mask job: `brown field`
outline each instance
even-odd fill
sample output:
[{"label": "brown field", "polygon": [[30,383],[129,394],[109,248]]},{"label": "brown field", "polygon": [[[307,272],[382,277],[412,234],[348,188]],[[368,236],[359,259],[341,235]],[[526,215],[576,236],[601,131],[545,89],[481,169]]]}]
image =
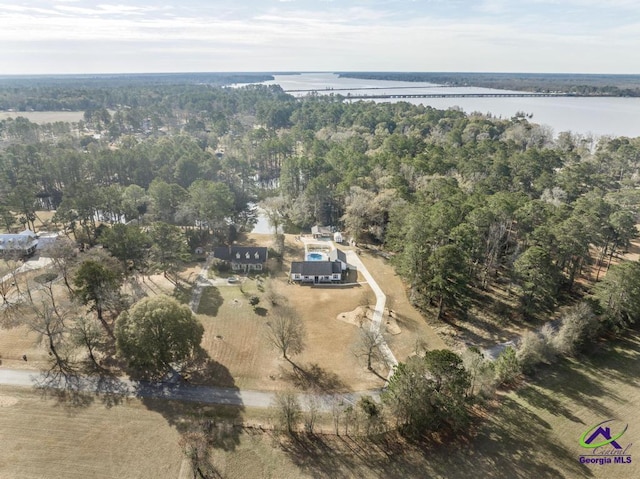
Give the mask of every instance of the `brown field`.
[{"label": "brown field", "polygon": [[30,389],[9,388],[0,386],[0,398],[12,398],[15,404],[0,408],[0,442],[2,449],[0,456],[0,477],[4,479],[21,479],[124,478],[177,478],[183,460],[178,445],[179,433],[169,426],[161,414],[149,410],[136,400],[128,400],[125,404],[108,408],[98,402],[84,407],[69,409],[50,399],[44,399]]},{"label": "brown field", "polygon": [[59,122],[78,122],[84,118],[84,112],[80,111],[58,111],[16,112],[0,111],[0,120],[11,118],[23,117],[34,123],[41,124]]},{"label": "brown field", "polygon": [[403,361],[415,351],[417,341],[421,342],[429,349],[441,349],[447,347],[441,337],[443,325],[424,317],[421,313],[410,304],[406,292],[406,287],[401,278],[395,271],[388,261],[379,256],[363,251],[360,258],[383,291],[387,298],[386,307],[393,311],[396,322],[402,333],[391,337],[389,345],[399,361]]}]

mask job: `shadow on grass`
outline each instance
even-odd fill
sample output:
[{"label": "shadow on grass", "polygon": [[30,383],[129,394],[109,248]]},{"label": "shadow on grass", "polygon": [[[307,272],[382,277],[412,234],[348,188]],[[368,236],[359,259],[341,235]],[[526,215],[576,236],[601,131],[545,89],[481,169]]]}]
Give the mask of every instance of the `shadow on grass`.
[{"label": "shadow on grass", "polygon": [[314,363],[302,366],[292,363],[292,370],[281,368],[281,374],[284,379],[291,382],[294,386],[302,390],[313,390],[327,393],[345,390],[346,386],[336,374],[321,368],[318,364]]},{"label": "shadow on grass", "polygon": [[533,477],[554,479],[566,477],[593,477],[592,471],[586,466],[579,463],[575,454],[557,443],[545,426],[540,424],[533,414],[512,399],[505,398],[495,419],[483,424],[480,433],[474,437],[463,435],[444,437],[435,435],[421,442],[410,442],[398,434],[393,432],[369,438],[331,435],[313,435],[297,434],[280,440],[279,446],[302,472],[312,477],[382,477],[425,478],[440,477],[465,479],[471,477],[528,479]]},{"label": "shadow on grass", "polygon": [[[539,391],[535,386],[528,385],[517,390],[516,394],[530,404],[530,405],[539,409],[544,409],[553,415],[557,416],[560,415],[574,422],[578,422],[584,424],[584,421],[572,414],[572,412],[559,401],[550,394]],[[544,425],[547,429],[551,429],[550,425],[544,421],[538,418]]]},{"label": "shadow on grass", "polygon": [[224,300],[218,288],[214,286],[208,286],[203,289],[198,308],[197,313],[212,316],[216,316],[220,307],[223,304]]},{"label": "shadow on grass", "polygon": [[603,378],[601,371],[594,371],[593,374],[589,374],[588,360],[579,362],[571,359],[559,359],[552,365],[541,368],[538,372],[539,379],[535,381],[540,387],[548,390],[546,395],[561,394],[568,398],[568,402],[581,405],[595,411],[600,415],[607,416],[611,414],[611,409],[604,404],[612,400],[619,402],[624,401],[617,392],[608,388],[600,379],[606,380],[606,374]]},{"label": "shadow on grass", "polygon": [[147,408],[159,413],[186,438],[195,432],[205,435],[210,445],[215,448],[220,448],[226,451],[233,450],[239,443],[240,426],[243,422],[244,405],[239,391],[228,369],[223,365],[211,359],[203,350],[198,357],[184,367],[180,374],[175,374],[166,381],[158,382],[138,381],[135,387],[136,394]]}]

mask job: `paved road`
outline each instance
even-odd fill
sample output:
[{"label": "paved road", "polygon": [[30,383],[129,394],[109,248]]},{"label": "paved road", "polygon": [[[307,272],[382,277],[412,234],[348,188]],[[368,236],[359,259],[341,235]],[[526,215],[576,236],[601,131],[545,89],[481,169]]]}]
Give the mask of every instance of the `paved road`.
[{"label": "paved road", "polygon": [[[154,383],[142,381],[134,381],[122,378],[80,377],[77,386],[79,390],[91,393],[106,393],[129,397],[177,400],[212,404],[231,405],[266,408],[272,405],[275,394],[270,392],[206,386],[197,386],[181,383]],[[0,385],[19,387],[35,387],[42,376],[36,371],[26,370],[6,369],[0,367]],[[333,398],[340,399],[350,403],[355,403],[361,396],[370,395],[377,399],[380,393],[379,389],[359,392],[321,396],[321,410],[330,410],[330,403]],[[298,394],[304,408],[306,394]]]}]

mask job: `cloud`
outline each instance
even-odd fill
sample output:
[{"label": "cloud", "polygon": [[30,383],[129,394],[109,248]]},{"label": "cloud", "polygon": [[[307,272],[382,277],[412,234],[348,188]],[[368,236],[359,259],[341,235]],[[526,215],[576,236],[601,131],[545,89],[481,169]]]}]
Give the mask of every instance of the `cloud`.
[{"label": "cloud", "polygon": [[[55,65],[54,58],[66,65],[65,71],[85,69],[93,51],[99,50],[103,63],[96,61],[96,68],[106,68],[110,71],[129,71],[130,66],[157,70],[163,61],[178,68],[192,69],[201,63],[200,71],[215,60],[216,70],[375,69],[433,70],[574,71],[586,68],[640,70],[640,61],[633,47],[640,44],[640,29],[633,16],[611,18],[606,22],[588,17],[588,8],[578,16],[550,11],[565,3],[553,0],[525,0],[518,2],[487,0],[481,3],[458,0],[360,2],[334,3],[291,1],[250,3],[221,1],[214,6],[205,3],[198,9],[189,4],[164,5],[78,2],[59,0],[55,2],[27,2],[20,5],[0,3],[0,43],[0,63],[15,68],[43,68],[43,52],[47,52],[46,66]],[[566,0],[578,8],[596,0]],[[627,0],[612,0],[622,8],[632,8]],[[139,62],[125,63],[136,55]]]},{"label": "cloud", "polygon": [[81,16],[112,15],[139,15],[158,10],[153,7],[142,7],[123,5],[119,5],[101,4],[94,8],[80,7],[64,5],[60,5],[53,7],[58,11],[69,14],[73,14]]}]

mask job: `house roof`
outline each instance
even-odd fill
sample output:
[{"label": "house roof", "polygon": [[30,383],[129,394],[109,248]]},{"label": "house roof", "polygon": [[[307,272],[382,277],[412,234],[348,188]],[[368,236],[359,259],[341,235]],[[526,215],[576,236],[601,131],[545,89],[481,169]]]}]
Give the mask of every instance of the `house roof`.
[{"label": "house roof", "polygon": [[331,261],[335,261],[338,260],[345,264],[347,264],[346,254],[341,250],[339,249],[334,249],[329,253],[329,257]]},{"label": "house roof", "polygon": [[341,273],[342,269],[340,263],[329,261],[304,261],[300,262],[291,262],[291,273],[311,276],[330,275],[336,273]]},{"label": "house roof", "polygon": [[330,236],[332,235],[332,228],[329,226],[322,226],[316,225],[311,228],[311,230],[313,235],[317,235]]},{"label": "house roof", "polygon": [[17,234],[0,234],[0,250],[26,250],[36,246],[39,243],[35,233],[29,230],[26,230]]},{"label": "house roof", "polygon": [[214,258],[234,263],[247,264],[257,264],[266,262],[268,255],[268,249],[265,247],[253,247],[231,246],[229,247],[217,247],[213,249],[213,254]]}]

